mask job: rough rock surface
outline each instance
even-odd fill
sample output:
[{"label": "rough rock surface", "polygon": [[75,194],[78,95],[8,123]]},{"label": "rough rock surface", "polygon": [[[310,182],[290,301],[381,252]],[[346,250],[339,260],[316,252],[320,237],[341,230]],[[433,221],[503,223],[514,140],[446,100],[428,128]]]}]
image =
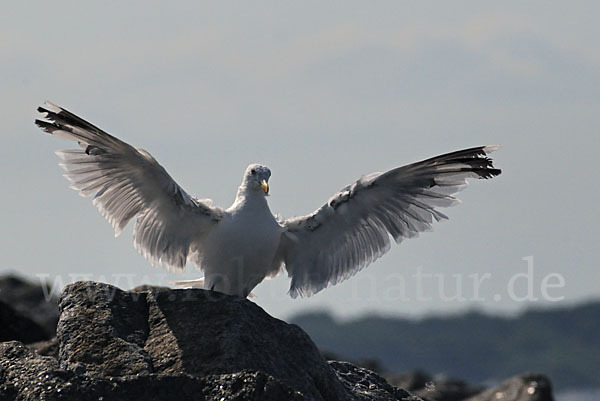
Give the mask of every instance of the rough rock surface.
[{"label": "rough rock surface", "polygon": [[196,377],[185,375],[172,376],[155,374],[118,377],[91,377],[60,369],[58,362],[52,357],[41,356],[19,342],[13,341],[0,344],[0,401],[69,400],[87,401],[110,400],[134,400],[157,401],[178,399],[187,400],[267,401],[306,400],[303,396],[266,373],[246,370],[231,374]]},{"label": "rough rock surface", "polygon": [[360,400],[399,400],[416,401],[421,399],[400,388],[394,387],[387,383],[384,378],[369,370],[359,367],[347,362],[329,361],[329,365],[335,372],[339,380],[348,388],[352,388],[354,393],[361,396]]},{"label": "rough rock surface", "polygon": [[[550,384],[544,376],[530,374],[514,377],[489,390],[483,390],[455,380],[439,380],[422,373],[393,377],[390,384],[378,374],[347,362],[325,361],[309,337],[299,328],[271,317],[252,302],[213,292],[196,289],[182,290],[145,286],[129,291],[123,291],[107,284],[80,282],[66,287],[59,299],[61,313],[56,337],[27,345],[14,341],[0,343],[0,400],[121,400],[142,399],[151,401],[178,399],[195,400],[276,401],[295,400],[420,401],[456,401],[460,400],[477,401],[553,401]],[[39,328],[37,322],[8,307],[0,313],[20,337],[32,331],[28,326],[18,326],[21,317]],[[15,284],[23,289],[18,279]]]},{"label": "rough rock surface", "polygon": [[31,320],[41,327],[40,333],[34,341],[38,341],[44,339],[49,339],[55,336],[59,313],[56,299],[50,295],[48,288],[44,287],[38,283],[27,281],[13,275],[9,275],[0,278],[0,301],[7,304],[16,311],[18,315]]},{"label": "rough rock surface", "polygon": [[287,389],[300,395],[306,400],[396,400],[411,396],[395,389],[374,373],[348,364],[328,364],[308,336],[298,327],[273,318],[252,302],[214,292],[196,289],[166,291],[159,289],[146,292],[123,291],[110,285],[90,282],[79,282],[66,287],[58,300],[61,313],[56,336],[60,345],[58,359],[60,368],[81,378],[98,379],[111,378],[119,383],[130,376],[159,378],[181,376],[199,378],[237,374],[241,372],[258,376],[258,383],[271,383],[280,390]]}]

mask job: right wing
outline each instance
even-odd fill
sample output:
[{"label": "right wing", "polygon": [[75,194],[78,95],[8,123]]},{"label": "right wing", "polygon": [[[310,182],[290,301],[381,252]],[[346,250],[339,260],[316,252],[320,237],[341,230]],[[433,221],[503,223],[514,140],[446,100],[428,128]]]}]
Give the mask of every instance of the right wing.
[{"label": "right wing", "polygon": [[134,230],[134,246],[153,264],[159,264],[171,269],[183,269],[191,255],[201,254],[203,238],[222,217],[223,211],[188,195],[169,175],[166,171],[148,152],[125,143],[66,110],[46,101],[37,111],[45,114],[44,119],[34,122],[45,131],[61,138],[78,142],[81,149],[74,149],[57,152],[62,161],[59,165],[68,172],[64,176],[72,182],[72,188],[78,190],[81,196],[93,196],[93,203],[113,226],[116,237],[133,217],[137,218]]},{"label": "right wing", "polygon": [[415,237],[420,232],[430,230],[433,222],[448,218],[436,208],[452,206],[459,201],[453,196],[467,185],[466,178],[485,179],[499,175],[501,171],[493,167],[491,159],[486,156],[497,146],[483,146],[450,153],[394,169],[384,173],[374,173],[364,177],[340,191],[318,210],[306,216],[287,219],[284,223],[286,230],[283,235],[276,261],[284,264],[291,279],[290,296],[309,296],[329,286],[334,285],[350,277],[390,250],[390,237],[399,243],[405,238]]}]

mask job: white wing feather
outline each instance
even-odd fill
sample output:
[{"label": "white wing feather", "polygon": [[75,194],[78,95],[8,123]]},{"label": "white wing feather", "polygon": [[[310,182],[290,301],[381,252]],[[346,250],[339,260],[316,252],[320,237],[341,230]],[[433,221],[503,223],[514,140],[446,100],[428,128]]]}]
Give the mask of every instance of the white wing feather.
[{"label": "white wing feather", "polygon": [[166,171],[148,152],[134,147],[116,138],[66,110],[47,101],[38,111],[45,114],[44,120],[36,120],[36,124],[49,133],[62,138],[78,142],[81,148],[56,152],[62,160],[60,164],[66,172],[65,176],[82,196],[93,196],[93,203],[113,226],[117,237],[132,218],[137,217],[134,232],[134,246],[152,263],[175,269],[183,269],[189,257],[193,256],[196,263],[200,263],[202,251],[202,239],[221,218],[223,211],[190,196],[172,179]]},{"label": "white wing feather", "polygon": [[291,279],[290,296],[309,296],[329,286],[347,279],[388,251],[390,247],[390,237],[399,243],[405,238],[415,237],[420,232],[430,230],[434,220],[438,221],[448,218],[434,208],[452,206],[460,201],[453,196],[467,185],[466,178],[489,178],[500,174],[500,170],[493,168],[491,159],[485,156],[498,147],[488,146],[458,151],[394,169],[385,173],[375,173],[362,178],[343,189],[319,209],[310,215],[286,220],[284,224],[287,230],[283,235],[278,253],[279,262],[284,264]]}]

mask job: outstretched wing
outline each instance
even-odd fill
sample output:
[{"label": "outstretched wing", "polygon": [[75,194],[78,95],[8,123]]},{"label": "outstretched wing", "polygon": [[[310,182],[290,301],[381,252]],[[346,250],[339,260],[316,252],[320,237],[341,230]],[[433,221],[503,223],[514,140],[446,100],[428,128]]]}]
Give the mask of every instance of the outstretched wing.
[{"label": "outstretched wing", "polygon": [[319,209],[310,215],[286,220],[284,224],[287,230],[282,236],[278,256],[285,266],[291,279],[290,296],[309,296],[327,287],[347,279],[388,251],[390,247],[390,236],[398,243],[404,239],[417,236],[419,232],[430,230],[434,220],[438,221],[448,218],[435,208],[452,206],[460,201],[453,196],[467,185],[466,178],[489,178],[501,174],[501,170],[493,168],[492,160],[485,156],[498,147],[484,146],[450,153],[394,169],[384,173],[375,173],[364,177],[343,189]]},{"label": "outstretched wing", "polygon": [[62,161],[60,165],[66,172],[65,176],[82,196],[93,196],[93,203],[113,226],[117,237],[132,218],[137,217],[134,232],[134,246],[152,263],[175,269],[184,269],[189,256],[201,253],[202,238],[221,219],[222,211],[191,197],[174,181],[160,164],[147,152],[123,142],[59,106],[47,102],[37,110],[45,114],[44,119],[35,121],[37,125],[45,131],[61,138],[78,142],[81,149],[74,149],[57,152]]}]

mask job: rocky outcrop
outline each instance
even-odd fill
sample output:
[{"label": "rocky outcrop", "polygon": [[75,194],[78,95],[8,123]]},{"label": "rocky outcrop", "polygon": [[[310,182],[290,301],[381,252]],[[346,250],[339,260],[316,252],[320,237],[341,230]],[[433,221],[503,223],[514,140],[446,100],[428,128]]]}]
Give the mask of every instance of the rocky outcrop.
[{"label": "rocky outcrop", "polygon": [[[505,401],[552,401],[551,385],[542,375],[525,375],[512,378],[493,389],[483,390],[455,380],[438,380],[425,374],[415,374],[393,377],[390,383],[376,373],[347,362],[326,361],[306,333],[298,327],[274,318],[250,301],[214,292],[196,289],[182,290],[145,286],[129,291],[123,291],[111,285],[91,282],[79,282],[66,287],[59,298],[60,315],[56,337],[33,343],[34,338],[19,338],[30,344],[13,341],[0,343],[0,400],[165,400],[181,398],[192,400],[278,400],[342,400],[373,401],[384,400],[425,401],[489,401],[501,398]],[[35,332],[30,326],[17,326],[18,318],[23,318],[43,332],[39,317],[35,321],[5,303],[9,312],[2,312],[0,301],[0,315],[16,329],[4,339],[17,338],[28,331]],[[14,304],[19,304],[19,297],[12,297]]]},{"label": "rocky outcrop", "polygon": [[52,357],[40,356],[20,342],[13,341],[0,344],[0,401],[74,400],[83,401],[114,400],[140,400],[151,401],[179,399],[186,400],[213,400],[244,401],[248,400],[279,401],[287,400],[298,401],[307,399],[300,394],[269,375],[259,372],[246,370],[230,374],[195,377],[187,375],[141,375],[118,377],[92,377],[61,369],[58,362]]},{"label": "rocky outcrop", "polygon": [[392,386],[382,377],[371,371],[354,365],[348,362],[329,361],[329,365],[334,371],[341,382],[354,393],[360,396],[361,400],[398,400],[417,401],[422,399],[411,394],[403,389]]},{"label": "rocky outcrop", "polygon": [[[384,379],[374,373],[350,364],[326,362],[308,336],[298,327],[273,318],[252,302],[218,293],[198,289],[171,290],[143,288],[150,291],[123,291],[110,285],[90,282],[79,282],[66,287],[59,298],[60,318],[57,331],[58,359],[40,355],[14,342],[3,344],[0,376],[5,378],[0,392],[10,397],[17,394],[24,399],[63,397],[70,391],[76,391],[84,399],[100,396],[110,399],[146,399],[153,400],[172,399],[176,394],[193,399],[225,400],[418,400],[409,394],[386,383]],[[46,347],[51,349],[51,344],[43,343]]]}]

